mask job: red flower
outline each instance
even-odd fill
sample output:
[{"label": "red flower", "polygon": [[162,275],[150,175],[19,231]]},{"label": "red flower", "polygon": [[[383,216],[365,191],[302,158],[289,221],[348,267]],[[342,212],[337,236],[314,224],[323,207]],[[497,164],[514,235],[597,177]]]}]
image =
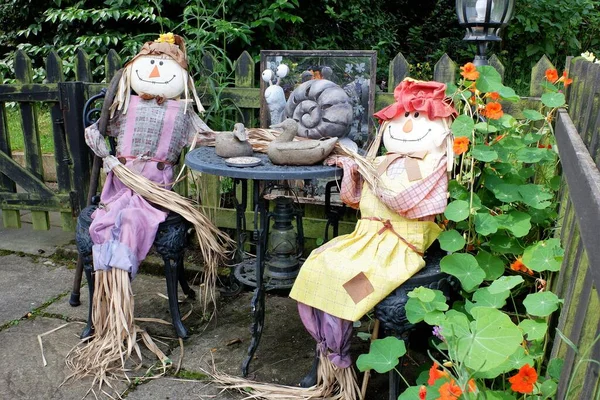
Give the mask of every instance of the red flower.
[{"label": "red flower", "polygon": [[525,394],[532,393],[533,391],[534,385],[537,381],[538,377],[537,373],[535,369],[529,366],[529,364],[526,364],[522,367],[521,367],[518,373],[510,378],[508,379],[511,384],[511,388],[513,391]]},{"label": "red flower", "polygon": [[460,67],[461,71],[461,73],[460,73],[465,79],[473,81],[477,80],[479,76],[479,72],[477,71],[476,66],[472,63],[469,62],[463,66]]},{"label": "red flower", "polygon": [[501,104],[496,102],[491,102],[487,104],[486,104],[485,108],[482,113],[483,116],[490,119],[495,119],[495,120],[499,119],[504,115]]},{"label": "red flower", "polygon": [[500,97],[499,93],[497,92],[490,92],[486,95],[488,95],[488,97],[495,101],[499,99]]},{"label": "red flower", "polygon": [[513,271],[522,272],[526,273],[530,275],[533,275],[533,271],[530,269],[523,263],[521,258],[519,256],[510,266],[510,267]]},{"label": "red flower", "polygon": [[429,371],[429,374],[428,385],[434,385],[435,381],[438,379],[449,376],[447,372],[441,369],[439,369],[439,363],[438,365],[435,361]]},{"label": "red flower", "polygon": [[419,389],[419,400],[424,400],[426,399],[427,391],[427,387],[423,385],[421,385]]},{"label": "red flower", "polygon": [[467,137],[459,137],[454,139],[453,147],[453,151],[455,155],[460,155],[464,153],[468,150],[470,141]]},{"label": "red flower", "polygon": [[539,145],[538,143],[538,148],[541,148],[552,149],[552,145],[550,144],[544,144],[540,143]]},{"label": "red flower", "polygon": [[555,83],[558,79],[558,73],[556,69],[548,69],[545,71],[545,75],[546,79],[552,83]]},{"label": "red flower", "polygon": [[450,380],[450,381],[445,383],[441,386],[439,390],[440,396],[437,400],[455,400],[459,399],[462,394],[461,388],[456,384],[454,380]]}]

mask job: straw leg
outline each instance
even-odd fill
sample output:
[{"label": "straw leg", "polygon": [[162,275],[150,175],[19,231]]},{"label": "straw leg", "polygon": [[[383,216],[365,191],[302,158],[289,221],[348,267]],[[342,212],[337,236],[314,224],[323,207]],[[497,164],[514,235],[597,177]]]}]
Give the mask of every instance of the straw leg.
[{"label": "straw leg", "polygon": [[79,337],[83,339],[89,337],[93,334],[92,314],[93,304],[94,288],[95,282],[94,284],[93,264],[85,264],[83,267],[85,273],[88,286],[89,295],[88,318],[86,326]]}]

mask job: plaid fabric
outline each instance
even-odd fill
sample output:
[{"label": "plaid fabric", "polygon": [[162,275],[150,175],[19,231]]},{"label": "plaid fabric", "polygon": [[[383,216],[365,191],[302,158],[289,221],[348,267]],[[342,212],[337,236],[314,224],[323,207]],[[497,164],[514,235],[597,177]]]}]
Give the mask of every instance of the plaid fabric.
[{"label": "plaid fabric", "polygon": [[[431,166],[434,170],[429,174],[422,174],[426,177],[419,181],[411,182],[404,178],[405,172],[404,159],[400,158],[391,163],[386,172],[381,178],[382,184],[376,190],[377,197],[390,209],[402,216],[409,219],[428,219],[444,211],[447,203],[448,178],[446,172],[446,157],[438,161],[437,165]],[[340,194],[341,200],[351,207],[358,208],[360,203],[362,188],[364,182],[358,171],[358,165],[349,157],[331,157],[328,162],[343,168],[344,172]],[[383,156],[375,160],[376,164],[382,160]]]},{"label": "plaid fabric", "polygon": [[143,100],[137,96],[131,96],[130,102],[127,114],[117,114],[110,122],[107,132],[110,136],[118,137],[117,156],[142,156],[173,163],[177,162],[183,148],[191,143],[196,133],[210,130],[194,111],[189,106],[186,113],[183,112],[185,105],[184,101],[169,100],[159,105],[155,100]]}]

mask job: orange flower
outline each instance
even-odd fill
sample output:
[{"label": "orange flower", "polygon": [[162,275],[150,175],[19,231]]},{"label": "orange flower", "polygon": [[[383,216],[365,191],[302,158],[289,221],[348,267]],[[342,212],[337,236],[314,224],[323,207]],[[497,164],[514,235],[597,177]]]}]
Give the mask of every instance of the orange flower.
[{"label": "orange flower", "polygon": [[565,88],[572,84],[573,80],[574,79],[568,78],[568,73],[565,69],[565,72],[564,70],[562,76],[559,80],[559,82],[563,82]]},{"label": "orange flower", "polygon": [[500,97],[500,96],[498,92],[490,92],[486,95],[490,98],[495,101],[499,99]]},{"label": "orange flower", "polygon": [[443,378],[448,376],[447,372],[441,369],[439,369],[439,363],[438,365],[435,361],[429,371],[429,374],[428,385],[434,385],[435,381],[438,379]]},{"label": "orange flower", "polygon": [[456,155],[460,155],[466,152],[468,149],[470,141],[467,137],[459,137],[454,139],[453,150],[454,154]]},{"label": "orange flower", "polygon": [[552,145],[550,144],[544,144],[540,143],[539,145],[538,143],[538,148],[541,148],[552,149]]},{"label": "orange flower", "polygon": [[511,384],[511,388],[513,391],[525,394],[532,393],[533,391],[534,385],[537,381],[538,376],[536,370],[528,365],[530,364],[526,364],[520,368],[519,372],[515,375],[508,379]]},{"label": "orange flower", "polygon": [[492,144],[496,143],[502,140],[502,139],[507,135],[503,134],[498,136],[492,141]]},{"label": "orange flower", "polygon": [[419,400],[424,400],[426,399],[427,391],[427,387],[423,385],[421,385],[419,389]]},{"label": "orange flower", "polygon": [[483,116],[490,119],[495,119],[495,120],[499,119],[504,115],[501,104],[497,102],[491,102],[487,104],[486,104],[485,108],[482,113]]},{"label": "orange flower", "polygon": [[450,381],[445,383],[441,386],[439,390],[440,396],[437,400],[455,400],[459,399],[462,394],[461,388],[456,384],[454,380],[450,380]]},{"label": "orange flower", "polygon": [[526,273],[530,275],[533,275],[533,271],[530,269],[523,263],[521,258],[519,256],[510,266],[511,269],[518,272],[522,272]]},{"label": "orange flower", "polygon": [[558,79],[558,73],[556,69],[548,69],[545,71],[545,75],[546,79],[552,83],[555,83]]},{"label": "orange flower", "polygon": [[476,384],[473,378],[468,381],[468,391],[472,393],[476,392],[477,388]]},{"label": "orange flower", "polygon": [[477,80],[479,76],[479,72],[477,71],[476,66],[472,63],[469,62],[463,66],[460,67],[461,71],[461,74],[465,79],[473,81]]}]

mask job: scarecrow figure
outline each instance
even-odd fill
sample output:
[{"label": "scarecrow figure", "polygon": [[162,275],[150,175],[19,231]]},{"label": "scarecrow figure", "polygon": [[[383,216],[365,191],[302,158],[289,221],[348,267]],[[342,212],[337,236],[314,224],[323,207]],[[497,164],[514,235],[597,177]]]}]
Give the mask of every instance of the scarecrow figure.
[{"label": "scarecrow figure", "polygon": [[[95,273],[95,287],[92,317],[95,332],[91,340],[75,349],[68,357],[68,362],[75,371],[74,376],[93,375],[100,386],[109,378],[125,368],[125,362],[134,350],[140,355],[135,336],[140,330],[133,323],[133,297],[130,283],[153,243],[159,224],[165,220],[169,210],[175,211],[195,225],[205,263],[205,294],[211,295],[220,254],[225,254],[225,246],[228,240],[192,203],[172,191],[174,165],[178,160],[183,148],[194,143],[199,132],[213,133],[194,111],[190,99],[190,92],[199,110],[204,111],[196,93],[193,82],[188,72],[188,61],[182,37],[169,33],[152,42],[145,43],[140,51],[111,82],[100,121],[85,130],[86,141],[95,153],[104,159],[104,167],[108,172],[101,196],[100,205],[93,215],[90,233],[93,243],[93,261]],[[109,154],[104,135],[116,137],[118,145],[116,157]],[[166,358],[157,347],[149,345],[160,358]],[[142,331],[143,340],[148,344],[149,336]],[[110,119],[106,116],[110,105]]]},{"label": "scarecrow figure", "polygon": [[[445,85],[434,82],[422,82],[406,79],[394,91],[395,103],[374,115],[382,121],[377,137],[368,154],[377,173],[376,185],[365,184],[352,157],[339,157],[332,161],[344,168],[340,198],[349,206],[360,209],[361,216],[353,233],[335,238],[313,251],[302,267],[290,294],[297,301],[301,318],[307,330],[318,341],[317,352],[319,358],[318,381],[325,391],[325,395],[340,399],[355,399],[360,397],[356,383],[349,351],[353,322],[358,320],[396,288],[425,266],[423,254],[442,231],[434,221],[435,215],[443,212],[447,204],[448,172],[451,168],[452,150],[449,120],[457,112],[445,100]],[[374,158],[382,141],[387,151],[386,155]]]}]

